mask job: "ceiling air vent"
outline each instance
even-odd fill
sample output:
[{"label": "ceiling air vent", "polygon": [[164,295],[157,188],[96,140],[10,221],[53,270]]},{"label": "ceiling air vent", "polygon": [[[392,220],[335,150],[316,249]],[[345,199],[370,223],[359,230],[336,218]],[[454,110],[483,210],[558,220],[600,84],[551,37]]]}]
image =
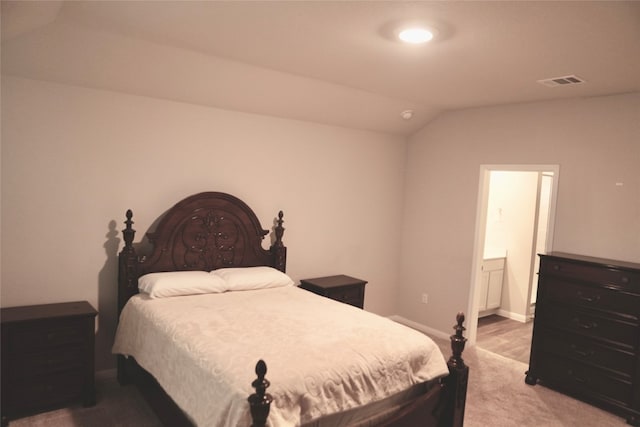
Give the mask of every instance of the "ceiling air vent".
[{"label": "ceiling air vent", "polygon": [[586,82],[585,80],[575,75],[568,75],[570,76],[565,76],[546,79],[536,81],[539,83],[549,87],[564,86],[577,84],[581,84]]}]

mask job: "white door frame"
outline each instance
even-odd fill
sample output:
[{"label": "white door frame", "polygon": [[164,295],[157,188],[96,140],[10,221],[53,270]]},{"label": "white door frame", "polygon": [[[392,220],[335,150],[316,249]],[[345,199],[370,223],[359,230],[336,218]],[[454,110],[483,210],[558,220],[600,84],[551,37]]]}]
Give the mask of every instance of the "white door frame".
[{"label": "white door frame", "polygon": [[546,243],[546,252],[550,252],[552,248],[556,205],[560,166],[556,165],[480,165],[479,183],[473,256],[472,260],[471,279],[468,311],[469,315],[466,320],[467,336],[470,345],[474,345],[477,339],[478,309],[479,288],[482,276],[482,266],[485,238],[487,215],[490,171],[514,171],[553,172],[554,177],[551,191],[551,195]]}]

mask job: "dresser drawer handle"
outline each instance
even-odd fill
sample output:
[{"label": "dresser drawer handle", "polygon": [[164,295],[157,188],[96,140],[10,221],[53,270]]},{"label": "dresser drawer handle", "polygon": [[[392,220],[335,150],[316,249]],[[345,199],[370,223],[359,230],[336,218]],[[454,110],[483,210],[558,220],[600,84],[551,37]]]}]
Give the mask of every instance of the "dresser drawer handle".
[{"label": "dresser drawer handle", "polygon": [[553,270],[558,271],[561,269],[561,266],[557,264],[554,264],[553,266]]},{"label": "dresser drawer handle", "polygon": [[600,295],[591,296],[587,296],[583,295],[581,291],[578,291],[577,294],[578,298],[582,301],[584,302],[591,303],[598,302],[600,299]]},{"label": "dresser drawer handle", "polygon": [[624,284],[628,284],[630,281],[629,277],[625,276],[622,276],[621,278],[621,282]]},{"label": "dresser drawer handle", "polygon": [[578,348],[574,345],[571,346],[571,351],[573,354],[583,358],[587,358],[593,356],[595,351],[591,350],[583,350]]},{"label": "dresser drawer handle", "polygon": [[592,322],[581,322],[579,318],[574,318],[573,321],[579,328],[588,330],[590,329],[594,329],[598,326],[596,322],[590,321]]},{"label": "dresser drawer handle", "polygon": [[51,332],[53,333],[48,333],[47,336],[47,340],[49,341],[53,341],[56,337],[56,333]]},{"label": "dresser drawer handle", "polygon": [[582,384],[587,384],[590,382],[589,379],[578,376],[575,376],[572,370],[569,370],[567,373],[569,377],[570,377],[576,382]]}]

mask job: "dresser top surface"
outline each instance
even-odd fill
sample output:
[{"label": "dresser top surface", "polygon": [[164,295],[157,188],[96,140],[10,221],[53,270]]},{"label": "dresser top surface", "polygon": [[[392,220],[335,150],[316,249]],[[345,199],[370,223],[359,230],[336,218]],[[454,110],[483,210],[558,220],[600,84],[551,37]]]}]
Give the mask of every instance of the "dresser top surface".
[{"label": "dresser top surface", "polygon": [[604,258],[575,254],[560,252],[551,252],[547,254],[539,254],[541,258],[555,258],[602,266],[614,268],[620,268],[640,271],[640,263],[635,263],[626,261],[622,261]]},{"label": "dresser top surface", "polygon": [[86,301],[71,302],[48,304],[25,306],[2,308],[0,311],[0,319],[3,324],[8,323],[43,319],[64,318],[93,316],[97,315],[97,311]]}]

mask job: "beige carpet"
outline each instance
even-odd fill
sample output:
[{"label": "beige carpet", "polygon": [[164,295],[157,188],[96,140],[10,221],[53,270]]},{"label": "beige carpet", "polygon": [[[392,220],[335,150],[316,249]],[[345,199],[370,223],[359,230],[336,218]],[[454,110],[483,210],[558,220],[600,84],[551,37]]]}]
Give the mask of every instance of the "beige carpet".
[{"label": "beige carpet", "polygon": [[[533,387],[524,384],[524,374],[527,368],[526,364],[514,361],[476,347],[465,350],[464,361],[471,367],[465,421],[465,427],[602,427],[627,425],[623,419],[538,385]],[[71,407],[12,421],[9,427],[158,427],[162,425],[133,387],[120,387],[114,378],[98,380],[98,403],[94,408]],[[437,340],[446,355],[451,354],[446,341]]]},{"label": "beige carpet", "polygon": [[539,385],[529,386],[524,381],[527,364],[505,358],[477,347],[466,350],[462,357],[470,368],[470,374],[467,403],[465,415],[465,427],[527,427],[592,427],[623,426],[627,425],[624,419]]},{"label": "beige carpet", "polygon": [[133,386],[121,387],[115,378],[96,378],[98,404],[90,408],[84,408],[80,405],[75,405],[70,407],[43,413],[11,421],[8,427],[153,427],[162,427],[163,425],[156,417]]}]

